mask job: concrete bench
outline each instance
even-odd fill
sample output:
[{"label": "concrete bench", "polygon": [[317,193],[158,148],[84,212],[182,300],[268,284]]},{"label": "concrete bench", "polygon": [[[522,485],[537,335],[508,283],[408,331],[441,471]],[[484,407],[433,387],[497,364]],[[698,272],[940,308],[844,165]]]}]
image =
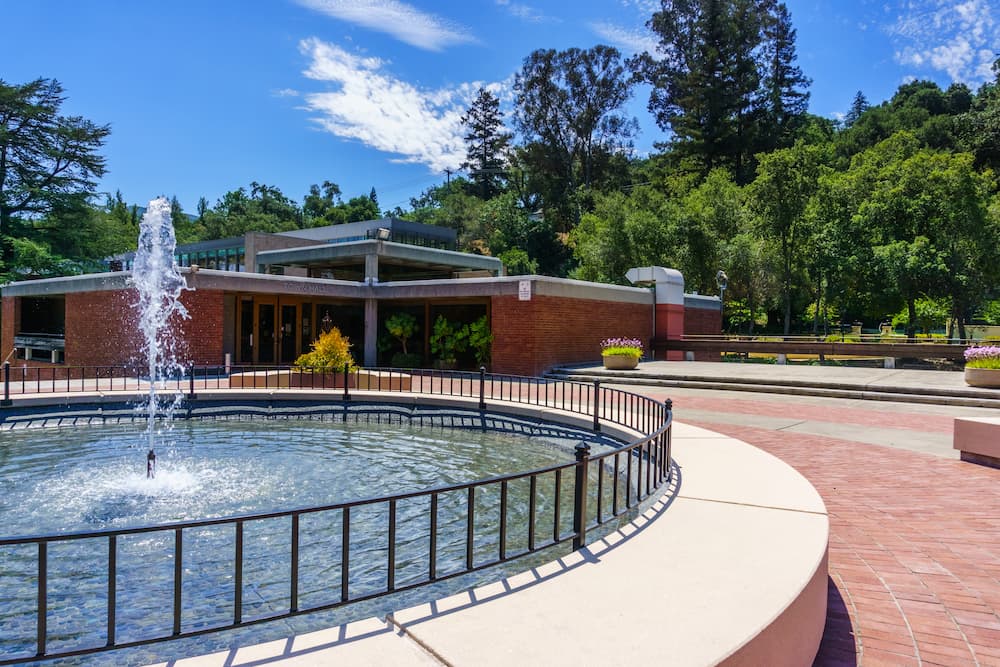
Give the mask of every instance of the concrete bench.
[{"label": "concrete bench", "polygon": [[992,467],[1000,468],[1000,418],[955,418],[954,423],[954,448],[960,451],[960,456],[962,460]]}]

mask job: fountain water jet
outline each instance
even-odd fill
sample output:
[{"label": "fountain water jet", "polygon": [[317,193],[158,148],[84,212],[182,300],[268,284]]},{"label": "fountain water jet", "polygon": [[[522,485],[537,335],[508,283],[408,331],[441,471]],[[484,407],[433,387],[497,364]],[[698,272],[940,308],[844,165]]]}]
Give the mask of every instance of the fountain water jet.
[{"label": "fountain water jet", "polygon": [[180,294],[187,286],[175,262],[176,241],[170,213],[172,207],[166,198],[160,197],[151,201],[141,220],[138,245],[133,267],[132,281],[138,292],[139,329],[143,337],[142,352],[147,365],[149,377],[149,392],[143,407],[147,416],[146,434],[148,442],[147,478],[155,477],[155,422],[157,414],[162,411],[168,420],[183,397],[179,390],[171,396],[161,395],[166,389],[166,380],[183,370],[175,356],[175,339],[167,323],[175,316],[186,319],[190,316],[179,300]]}]

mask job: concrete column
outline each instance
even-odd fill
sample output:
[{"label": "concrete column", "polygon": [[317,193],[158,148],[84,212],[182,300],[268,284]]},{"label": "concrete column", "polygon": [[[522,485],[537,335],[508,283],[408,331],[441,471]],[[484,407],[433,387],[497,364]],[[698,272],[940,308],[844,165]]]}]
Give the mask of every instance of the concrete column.
[{"label": "concrete column", "polygon": [[368,367],[375,367],[377,363],[378,312],[377,300],[373,298],[366,298],[365,303],[364,346],[363,366]]},{"label": "concrete column", "polygon": [[378,282],[379,269],[378,256],[376,253],[365,254],[365,275],[366,281],[370,284]]}]

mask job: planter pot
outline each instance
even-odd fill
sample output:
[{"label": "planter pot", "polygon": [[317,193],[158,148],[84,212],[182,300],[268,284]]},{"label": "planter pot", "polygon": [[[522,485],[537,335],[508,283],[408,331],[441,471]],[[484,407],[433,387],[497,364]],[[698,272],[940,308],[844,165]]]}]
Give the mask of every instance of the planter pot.
[{"label": "planter pot", "polygon": [[639,358],[628,355],[606,355],[601,358],[603,358],[604,368],[612,370],[631,370],[637,367]]},{"label": "planter pot", "polygon": [[966,382],[969,386],[987,388],[1000,388],[1000,369],[972,368],[966,367],[964,372]]}]

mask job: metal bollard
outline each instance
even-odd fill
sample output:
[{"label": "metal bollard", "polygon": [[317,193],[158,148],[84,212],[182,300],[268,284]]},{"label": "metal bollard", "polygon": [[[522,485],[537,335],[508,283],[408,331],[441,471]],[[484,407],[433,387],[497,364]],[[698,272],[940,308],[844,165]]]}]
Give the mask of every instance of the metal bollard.
[{"label": "metal bollard", "polygon": [[485,366],[481,366],[479,370],[480,370],[479,402],[479,410],[486,410],[485,395],[485,382],[486,370]]},{"label": "metal bollard", "polygon": [[10,398],[10,365],[9,361],[4,361],[3,366],[4,394],[0,407],[9,407],[13,404]]},{"label": "metal bollard", "polygon": [[574,505],[573,525],[574,535],[572,547],[574,551],[580,549],[585,545],[586,527],[588,471],[588,464],[590,457],[590,446],[584,443],[576,446],[575,451],[577,464],[575,472]]},{"label": "metal bollard", "polygon": [[190,376],[189,381],[189,391],[187,397],[188,400],[192,400],[196,398],[195,389],[195,365],[192,363],[189,367],[189,372]]},{"label": "metal bollard", "polygon": [[594,432],[600,432],[601,428],[600,423],[601,402],[600,397],[600,380],[594,380],[594,402],[593,425]]}]

